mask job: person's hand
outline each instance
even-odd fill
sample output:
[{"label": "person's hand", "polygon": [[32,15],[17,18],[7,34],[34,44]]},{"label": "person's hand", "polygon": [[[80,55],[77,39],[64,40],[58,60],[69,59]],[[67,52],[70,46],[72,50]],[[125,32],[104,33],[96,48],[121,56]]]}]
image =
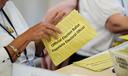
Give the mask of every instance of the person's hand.
[{"label": "person's hand", "polygon": [[43,68],[51,70],[56,70],[63,67],[68,65],[69,61],[70,58],[67,59],[59,65],[57,66],[55,66],[50,57],[47,51],[47,49],[44,49],[44,57],[42,57],[41,66]]},{"label": "person's hand", "polygon": [[41,22],[41,23],[38,24],[32,27],[22,34],[20,35],[15,39],[8,45],[5,47],[8,49],[11,56],[14,62],[17,60],[18,56],[16,56],[16,55],[12,48],[10,48],[10,45],[13,46],[18,49],[18,54],[21,54],[29,43],[29,42],[33,41],[37,41],[43,39],[45,39],[50,40],[51,36],[55,38],[57,38],[57,34],[62,32],[56,27],[52,25],[50,25],[46,23]]},{"label": "person's hand", "polygon": [[56,70],[58,67],[54,65],[54,64],[51,59],[46,49],[44,49],[44,57],[42,57],[41,66],[43,68],[51,70]]},{"label": "person's hand", "polygon": [[57,33],[61,33],[61,31],[56,27],[52,25],[45,23],[42,22],[32,27],[25,32],[24,31],[23,35],[27,35],[28,36],[28,40],[33,41],[40,40],[41,39],[45,39],[50,40],[50,36],[51,37],[57,38]]},{"label": "person's hand", "polygon": [[59,21],[61,21],[63,18],[64,17],[70,13],[76,6],[77,2],[77,0],[66,0],[68,1],[64,1],[52,8],[48,10],[48,11],[44,19],[45,21],[45,22],[56,25]]}]

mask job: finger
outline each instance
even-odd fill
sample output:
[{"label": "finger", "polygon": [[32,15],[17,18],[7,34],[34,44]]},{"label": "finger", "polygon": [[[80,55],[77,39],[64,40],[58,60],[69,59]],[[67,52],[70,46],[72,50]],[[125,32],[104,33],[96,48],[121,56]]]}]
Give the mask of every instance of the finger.
[{"label": "finger", "polygon": [[41,38],[43,38],[49,41],[50,41],[50,36],[46,33],[42,31]]},{"label": "finger", "polygon": [[48,29],[45,31],[43,32],[47,33],[50,37],[52,37],[56,39],[57,39],[57,33],[52,30]]},{"label": "finger", "polygon": [[71,12],[68,11],[63,12],[65,13],[65,17],[66,16],[70,13],[72,12],[70,11]]},{"label": "finger", "polygon": [[52,68],[53,64],[51,58],[49,56],[50,67],[49,65],[50,70],[54,70]]},{"label": "finger", "polygon": [[44,52],[44,57],[42,57],[42,67],[46,69],[48,69],[48,68],[47,65],[48,67],[47,60],[47,55],[48,55],[45,47]]},{"label": "finger", "polygon": [[55,25],[59,22],[65,17],[65,13],[63,12],[59,13],[54,19],[54,23],[53,24]]},{"label": "finger", "polygon": [[43,57],[41,63],[41,67],[47,69],[47,61],[46,63],[45,57]]},{"label": "finger", "polygon": [[48,52],[46,48],[44,50],[44,55],[48,55]]},{"label": "finger", "polygon": [[58,11],[54,10],[56,11],[49,11],[44,18],[44,21],[48,23],[51,23],[52,25],[54,18],[58,15]]},{"label": "finger", "polygon": [[56,68],[49,55],[49,64],[50,62],[49,66],[50,70],[55,70]]},{"label": "finger", "polygon": [[51,61],[50,57],[47,52],[47,50],[45,50],[45,59],[47,64],[46,68],[47,66],[47,69],[52,70],[51,66],[52,67],[51,65]]},{"label": "finger", "polygon": [[50,59],[49,55],[46,56],[47,65],[47,69],[51,70],[51,66],[50,63],[51,63],[49,59]]},{"label": "finger", "polygon": [[49,25],[48,27],[47,25],[47,28],[52,30],[57,33],[61,34],[63,32],[61,30],[53,25]]},{"label": "finger", "polygon": [[50,70],[52,70],[51,66],[51,62],[50,57],[47,52],[47,51],[46,47],[45,49],[44,53],[45,51],[45,56],[46,66],[45,67]]},{"label": "finger", "polygon": [[47,37],[49,41],[50,37],[57,38],[57,36],[56,32],[52,31],[54,30],[47,29],[43,29],[45,30],[41,30],[46,34],[44,35],[49,36]]}]

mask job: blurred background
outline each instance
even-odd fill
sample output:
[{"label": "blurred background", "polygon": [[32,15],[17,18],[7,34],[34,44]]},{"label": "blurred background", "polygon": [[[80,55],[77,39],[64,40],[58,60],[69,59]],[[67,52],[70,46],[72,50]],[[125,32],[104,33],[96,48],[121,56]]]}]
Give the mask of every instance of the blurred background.
[{"label": "blurred background", "polygon": [[25,19],[30,26],[31,26],[41,21],[43,18],[48,9],[49,8],[57,4],[61,1],[63,0],[12,0],[15,4],[17,8],[18,8]]}]

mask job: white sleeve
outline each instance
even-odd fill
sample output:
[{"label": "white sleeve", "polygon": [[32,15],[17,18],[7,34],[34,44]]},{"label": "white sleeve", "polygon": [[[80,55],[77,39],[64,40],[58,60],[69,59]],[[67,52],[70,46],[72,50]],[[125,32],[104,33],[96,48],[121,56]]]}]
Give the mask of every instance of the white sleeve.
[{"label": "white sleeve", "polygon": [[105,23],[108,18],[113,15],[118,13],[123,14],[124,14],[124,9],[118,0],[80,0],[80,5],[79,3],[80,7],[80,12],[83,16],[88,17],[90,17],[88,19],[93,23],[99,25],[103,25],[103,27]]},{"label": "white sleeve", "polygon": [[9,55],[5,48],[1,47],[0,48],[0,64],[3,63],[7,63],[5,64],[10,63],[11,63]]}]

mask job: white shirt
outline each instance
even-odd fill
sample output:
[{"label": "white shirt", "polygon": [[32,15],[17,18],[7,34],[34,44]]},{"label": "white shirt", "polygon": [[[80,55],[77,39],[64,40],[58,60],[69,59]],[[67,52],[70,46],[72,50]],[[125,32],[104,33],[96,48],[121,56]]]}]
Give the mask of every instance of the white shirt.
[{"label": "white shirt", "polygon": [[[5,6],[4,9],[4,10],[10,19],[16,30],[18,34],[19,35],[20,35],[28,29],[28,26],[24,19],[18,10],[15,6],[12,1],[8,1]],[[5,62],[6,63],[10,63],[10,60],[8,54],[4,48],[3,47],[8,45],[8,44],[14,40],[4,29],[0,27],[0,64]],[[29,59],[29,60],[33,60],[35,56],[35,47],[34,42],[30,42],[26,48],[27,50],[27,55]],[[26,61],[26,58],[23,52],[21,55],[21,58],[20,56],[16,62],[18,63],[22,63]],[[0,17],[0,21],[3,25],[1,18]],[[16,37],[17,37],[16,34],[12,34]]]},{"label": "white shirt", "polygon": [[79,5],[81,15],[87,19],[89,20],[89,21],[96,30],[97,32],[97,36],[91,41],[86,45],[78,51],[78,54],[85,56],[91,56],[103,51],[104,51],[110,47],[112,40],[113,34],[108,31],[105,27],[105,23],[110,16],[115,14],[119,13],[123,14],[124,10],[123,12],[123,7],[121,5],[118,0],[78,0],[81,2],[79,3],[80,7]]},{"label": "white shirt", "polygon": [[122,7],[124,7],[124,15],[128,16],[128,0],[119,0],[120,4],[121,2]]}]

